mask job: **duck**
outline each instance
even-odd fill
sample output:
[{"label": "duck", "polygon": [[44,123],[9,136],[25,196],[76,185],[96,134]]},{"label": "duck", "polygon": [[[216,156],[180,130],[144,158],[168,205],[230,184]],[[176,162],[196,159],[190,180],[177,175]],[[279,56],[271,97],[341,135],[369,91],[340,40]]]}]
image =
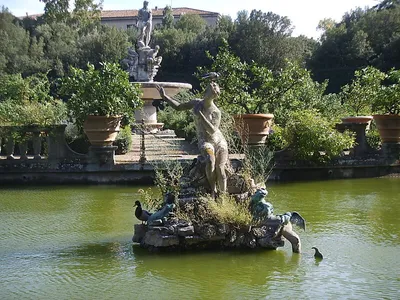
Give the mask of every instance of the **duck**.
[{"label": "duck", "polygon": [[319,248],[313,247],[311,248],[315,250],[314,258],[317,259],[322,260],[323,258],[323,256],[318,249]]},{"label": "duck", "polygon": [[142,209],[142,207],[140,201],[135,201],[135,206],[137,206],[135,210],[135,215],[142,223],[147,221],[148,219],[152,214],[146,210]]}]

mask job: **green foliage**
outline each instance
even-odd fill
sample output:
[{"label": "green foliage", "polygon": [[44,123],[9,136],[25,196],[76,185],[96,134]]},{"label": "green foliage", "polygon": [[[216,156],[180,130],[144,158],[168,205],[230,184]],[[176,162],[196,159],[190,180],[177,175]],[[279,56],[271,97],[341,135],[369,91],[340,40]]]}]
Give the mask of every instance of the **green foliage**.
[{"label": "green foliage", "polygon": [[160,193],[153,188],[148,188],[147,190],[141,189],[138,190],[138,191],[142,205],[144,204],[148,209],[149,210],[153,210],[155,211],[161,208],[163,203],[162,197],[160,197]]},{"label": "green foliage", "polygon": [[217,55],[213,57],[209,55],[213,62],[210,68],[199,68],[198,74],[202,74],[212,70],[217,71],[221,74],[218,82],[221,87],[221,93],[218,102],[222,109],[231,114],[253,113],[274,113],[276,124],[285,125],[291,112],[308,108],[314,108],[327,113],[333,108],[332,97],[327,97],[325,94],[326,83],[321,84],[312,80],[310,72],[295,63],[287,62],[285,68],[278,72],[274,72],[266,67],[254,63],[250,64],[243,62],[229,50],[228,46],[226,45],[220,49]]},{"label": "green foliage", "polygon": [[176,23],[175,28],[179,30],[180,29],[183,31],[196,33],[199,34],[203,33],[206,27],[206,22],[203,18],[196,14],[184,14],[186,15],[182,15]]},{"label": "green foliage", "polygon": [[238,12],[237,17],[234,23],[235,29],[229,37],[229,41],[234,53],[244,61],[250,63],[253,61],[260,65],[264,65],[273,71],[277,71],[284,67],[287,59],[303,63],[304,59],[310,55],[310,50],[314,47],[315,41],[304,37],[300,38],[291,38],[293,27],[290,20],[286,17],[280,16],[272,12],[263,13],[261,10],[252,10],[250,14],[246,11],[242,11]]},{"label": "green foliage", "polygon": [[244,148],[243,152],[244,154],[243,171],[243,175],[249,179],[254,179],[255,183],[258,184],[264,185],[267,181],[272,171],[273,165],[273,153],[270,148],[266,145],[261,146],[257,147],[250,147],[244,144]]},{"label": "green foliage", "polygon": [[20,21],[4,9],[0,14],[0,74],[4,73],[9,74],[22,73],[23,77],[40,72],[48,72],[49,76],[53,78],[63,77],[67,73],[70,66],[85,68],[88,61],[98,67],[101,62],[118,62],[126,56],[127,49],[130,44],[128,32],[113,27],[100,25],[99,20],[102,2],[89,0],[76,0],[73,11],[68,11],[68,3],[64,1],[45,1],[47,6],[48,14],[37,20],[27,17]]},{"label": "green foliage", "polygon": [[80,37],[77,41],[77,48],[79,52],[79,65],[82,69],[88,62],[95,65],[97,69],[101,62],[112,62],[117,63],[126,56],[129,45],[128,38],[128,33],[124,30],[109,26],[103,25],[95,28],[86,34]]},{"label": "green foliage", "polygon": [[22,78],[21,74],[13,74],[11,75],[5,75],[1,76],[0,81],[0,100],[1,102],[9,100],[24,100],[28,98],[30,93],[27,82]]},{"label": "green foliage", "polygon": [[171,192],[178,196],[180,191],[180,180],[183,174],[184,170],[180,162],[176,160],[163,160],[157,162],[153,164],[155,175],[155,182],[156,186],[160,189],[163,195],[169,192]]},{"label": "green foliage", "polygon": [[12,75],[4,75],[0,77],[0,125],[14,126],[37,125],[45,126],[59,124],[66,120],[66,106],[62,101],[57,100],[50,96],[50,83],[46,74],[37,74],[23,79],[20,74]]},{"label": "green foliage", "polygon": [[211,199],[207,199],[207,205],[209,209],[211,217],[215,219],[219,223],[237,226],[247,226],[252,224],[253,218],[248,208],[248,201],[236,201],[233,196],[225,195],[220,196],[217,200]]},{"label": "green foliage", "polygon": [[332,159],[340,155],[344,149],[348,149],[354,146],[354,137],[348,132],[340,133],[334,129],[333,124],[323,117],[316,110],[306,110],[302,111],[298,111],[293,113],[287,125],[284,130],[284,136],[294,153],[296,159],[306,161],[310,161],[316,163],[327,163]]},{"label": "green foliage", "polygon": [[48,62],[49,68],[52,68],[55,76],[64,76],[65,73],[70,65],[76,66],[79,58],[77,44],[78,36],[78,31],[74,28],[63,22],[56,22],[52,23],[39,25],[36,29],[36,33],[38,37],[43,40],[44,45],[44,54]]},{"label": "green foliage", "polygon": [[113,143],[113,145],[118,147],[116,151],[116,154],[124,154],[128,152],[131,149],[132,145],[132,135],[131,128],[128,124],[127,126],[122,127],[116,138],[116,139]]},{"label": "green foliage", "polygon": [[386,71],[392,68],[400,69],[400,54],[399,50],[400,40],[400,5],[388,6],[383,2],[370,9],[357,9],[346,13],[339,23],[326,20],[320,24],[320,29],[324,30],[321,40],[321,44],[314,53],[309,63],[311,69],[317,80],[322,80],[329,79],[329,85],[328,90],[331,92],[338,92],[342,86],[350,82],[355,71],[370,66],[378,67],[381,71]]},{"label": "green foliage", "polygon": [[390,114],[400,114],[400,70],[392,70],[388,72],[387,77],[390,84],[386,86],[382,86],[380,93],[373,104],[373,108],[375,112],[379,113]]},{"label": "green foliage", "polygon": [[97,25],[101,22],[100,21],[102,6],[103,1],[102,0],[96,3],[92,0],[75,0],[74,8],[72,14],[72,21],[80,27],[82,28],[86,28]]},{"label": "green foliage", "polygon": [[381,147],[381,143],[382,144],[379,132],[376,126],[375,122],[371,122],[370,127],[370,129],[366,131],[366,140],[369,146],[374,149],[378,151]]},{"label": "green foliage", "polygon": [[21,73],[24,75],[28,75],[39,71],[45,72],[49,66],[45,60],[43,50],[44,47],[42,39],[33,36],[31,37],[27,31],[19,25],[19,21],[11,14],[4,7],[0,13],[0,74],[14,74]]},{"label": "green foliage", "polygon": [[154,29],[152,41],[152,45],[159,45],[162,50],[163,62],[162,68],[158,72],[157,81],[181,81],[188,82],[195,86],[199,84],[192,75],[195,73],[197,66],[209,64],[210,62],[206,55],[206,49],[214,54],[217,52],[218,47],[222,44],[222,40],[228,38],[233,25],[232,21],[228,18],[222,18],[216,27],[205,26],[204,20],[199,20],[196,16],[185,15],[173,26],[164,26]]},{"label": "green foliage", "polygon": [[174,18],[171,6],[168,6],[168,5],[164,8],[163,12],[163,16],[162,23],[163,28],[172,28],[174,25]]},{"label": "green foliage", "polygon": [[60,21],[67,21],[70,16],[68,9],[69,9],[69,1],[67,0],[39,0],[45,4],[43,19],[48,23]]},{"label": "green foliage", "polygon": [[116,64],[112,63],[102,63],[101,68],[96,70],[93,64],[88,64],[87,71],[72,67],[70,76],[63,79],[61,87],[60,93],[68,97],[67,106],[79,128],[81,128],[85,119],[89,115],[116,116],[122,116],[131,121],[134,117],[134,110],[141,106],[140,91],[139,86],[129,82],[129,75]]},{"label": "green foliage", "polygon": [[346,112],[353,116],[370,115],[372,112],[372,106],[380,97],[381,85],[381,81],[385,78],[385,74],[373,67],[368,67],[361,70],[357,70],[354,75],[354,78],[352,82],[343,86],[340,95]]},{"label": "green foliage", "polygon": [[288,146],[287,142],[284,138],[284,129],[280,126],[277,124],[273,124],[271,128],[271,130],[267,138],[267,140],[266,144],[269,150],[276,151],[282,150]]}]

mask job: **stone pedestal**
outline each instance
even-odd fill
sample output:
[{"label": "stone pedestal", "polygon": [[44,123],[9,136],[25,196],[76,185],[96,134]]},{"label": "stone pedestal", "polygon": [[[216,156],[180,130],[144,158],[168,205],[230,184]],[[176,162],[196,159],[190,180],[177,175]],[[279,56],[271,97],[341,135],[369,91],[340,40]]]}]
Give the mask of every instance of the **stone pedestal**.
[{"label": "stone pedestal", "polygon": [[115,164],[115,150],[119,147],[113,146],[92,146],[90,147],[89,148],[89,163],[93,164],[97,164],[101,166],[104,165],[111,165],[111,166]]},{"label": "stone pedestal", "polygon": [[400,143],[394,142],[384,142],[382,145],[382,153],[384,158],[390,160],[400,160]]},{"label": "stone pedestal", "polygon": [[339,132],[343,132],[347,130],[354,132],[356,136],[356,144],[352,150],[351,149],[351,153],[355,156],[362,156],[366,154],[371,151],[370,147],[367,142],[366,137],[366,129],[369,124],[368,122],[364,123],[357,123],[353,122],[355,123],[346,123],[336,124],[336,128]]},{"label": "stone pedestal", "polygon": [[135,112],[135,117],[136,123],[140,124],[143,120],[146,130],[157,131],[162,128],[164,124],[157,121],[157,110],[153,103],[154,100],[162,100],[156,87],[156,86],[160,86],[164,88],[167,94],[172,97],[176,95],[179,91],[184,90],[188,90],[193,87],[189,84],[185,83],[163,82],[133,82],[140,85],[142,92],[142,100],[144,101],[143,108]]}]

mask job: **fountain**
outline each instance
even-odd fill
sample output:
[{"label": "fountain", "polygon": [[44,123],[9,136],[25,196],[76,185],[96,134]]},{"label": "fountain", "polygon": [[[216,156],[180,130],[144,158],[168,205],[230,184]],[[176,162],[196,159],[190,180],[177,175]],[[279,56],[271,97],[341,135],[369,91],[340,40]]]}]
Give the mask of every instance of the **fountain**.
[{"label": "fountain", "polygon": [[[165,101],[174,109],[192,111],[195,124],[198,144],[200,154],[180,177],[163,180],[164,186],[160,187],[165,194],[159,209],[152,213],[143,214],[140,203],[136,201],[138,207],[135,213],[139,220],[148,223],[135,225],[133,241],[145,248],[157,250],[164,249],[233,248],[260,248],[275,249],[283,246],[285,237],[292,245],[293,252],[299,253],[301,249],[300,238],[292,229],[292,224],[296,224],[305,229],[305,220],[296,212],[290,212],[280,215],[274,215],[272,205],[264,199],[267,195],[266,190],[252,180],[241,165],[234,166],[229,159],[228,143],[220,130],[221,112],[214,102],[221,92],[217,83],[218,73],[214,72],[207,74],[209,82],[202,99],[194,99],[184,103],[177,102],[173,97],[181,89],[190,89],[191,85],[183,83],[152,82],[163,59],[158,55],[159,47],[152,49],[148,46],[151,30],[151,12],[147,7],[148,3],[146,0],[138,15],[138,24],[139,32],[137,53],[133,48],[129,50],[129,59],[125,61],[129,67],[130,74],[141,84],[145,106],[139,117],[144,119],[146,125],[156,129],[161,127],[156,118],[156,109],[152,104],[156,98]],[[229,219],[218,213],[222,205],[229,205],[222,208],[226,211],[234,211],[238,214]],[[178,186],[177,190],[170,189],[174,186]]]},{"label": "fountain", "polygon": [[155,86],[161,86],[171,95],[175,95],[181,90],[188,90],[192,88],[191,84],[174,82],[154,82],[153,80],[157,73],[162,61],[162,57],[158,55],[160,48],[157,44],[153,50],[149,45],[152,29],[152,13],[148,6],[148,1],[143,1],[143,7],[138,12],[138,18],[137,25],[139,33],[136,48],[133,46],[128,49],[128,57],[121,62],[126,65],[127,70],[136,83],[140,84],[142,92],[143,108],[135,112],[135,117],[137,124],[143,121],[146,127],[151,130],[157,131],[163,127],[163,123],[158,123],[157,118],[157,112],[156,108],[153,104],[155,100],[160,100],[161,98]]}]

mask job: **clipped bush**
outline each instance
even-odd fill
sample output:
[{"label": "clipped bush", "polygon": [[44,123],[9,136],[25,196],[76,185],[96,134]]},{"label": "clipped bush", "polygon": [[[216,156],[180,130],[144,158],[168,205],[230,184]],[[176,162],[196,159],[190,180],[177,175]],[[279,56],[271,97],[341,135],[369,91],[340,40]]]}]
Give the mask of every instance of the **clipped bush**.
[{"label": "clipped bush", "polygon": [[129,125],[127,125],[122,128],[118,134],[116,140],[114,141],[113,145],[118,147],[115,153],[118,155],[124,154],[128,152],[131,148],[132,144],[132,136],[131,129]]},{"label": "clipped bush", "polygon": [[334,125],[315,110],[305,110],[295,112],[292,114],[284,130],[284,137],[297,160],[308,161],[316,163],[327,163],[332,159],[339,156],[344,149],[348,149],[354,146],[355,140],[354,135],[347,131],[340,133],[334,129]]},{"label": "clipped bush", "polygon": [[278,151],[283,149],[287,146],[287,142],[284,137],[284,129],[280,126],[276,124],[273,124],[270,131],[266,144],[269,149],[273,151]]},{"label": "clipped bush", "polygon": [[378,150],[381,148],[382,144],[380,136],[377,128],[375,122],[372,122],[370,126],[370,129],[366,131],[366,140],[369,146],[374,149],[377,150]]}]

